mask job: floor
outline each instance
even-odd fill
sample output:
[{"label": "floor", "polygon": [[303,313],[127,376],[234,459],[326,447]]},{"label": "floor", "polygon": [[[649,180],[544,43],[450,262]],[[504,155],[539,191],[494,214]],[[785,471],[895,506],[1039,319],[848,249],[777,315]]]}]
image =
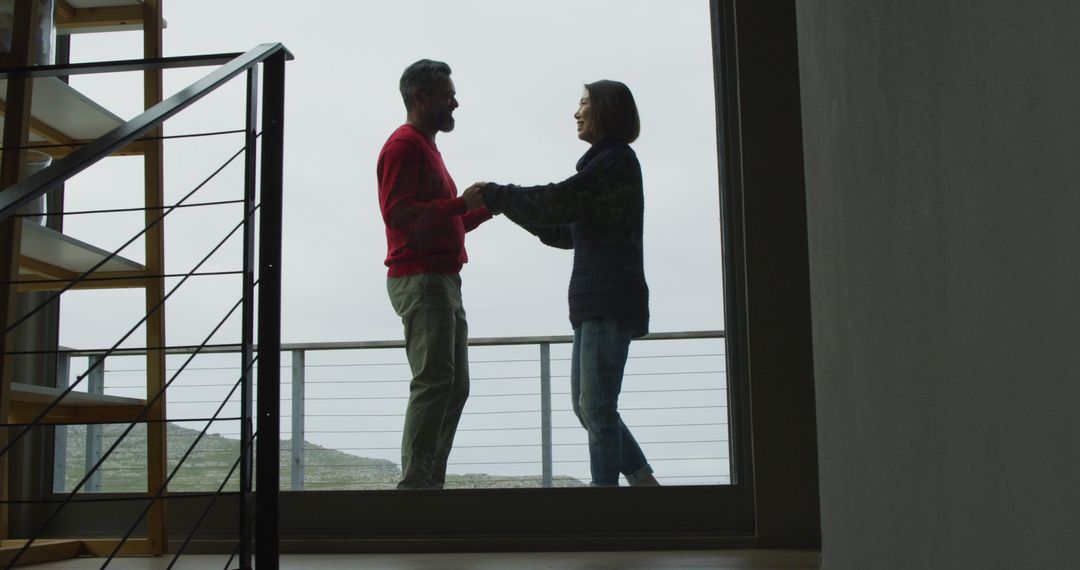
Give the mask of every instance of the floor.
[{"label": "floor", "polygon": [[[334,570],[344,568],[390,570],[628,570],[819,570],[819,553],[815,551],[725,551],[621,552],[543,553],[429,554],[327,555],[282,555],[279,567],[284,570]],[[156,558],[132,558],[116,559],[107,567],[119,570],[165,570],[172,561],[169,557]],[[201,570],[224,568],[226,556],[183,556],[173,568]],[[30,569],[61,570],[80,570],[101,567],[102,559],[86,558],[24,567]]]}]

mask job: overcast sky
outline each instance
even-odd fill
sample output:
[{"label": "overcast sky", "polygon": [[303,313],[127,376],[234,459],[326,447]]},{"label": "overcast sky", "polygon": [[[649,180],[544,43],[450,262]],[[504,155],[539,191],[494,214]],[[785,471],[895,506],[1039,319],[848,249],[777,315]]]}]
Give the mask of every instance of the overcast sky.
[{"label": "overcast sky", "polygon": [[[460,103],[455,132],[439,134],[436,141],[460,190],[477,180],[524,184],[548,183],[569,177],[587,145],[576,138],[573,116],[583,83],[609,77],[630,85],[642,115],[642,135],[634,146],[642,163],[646,197],[645,240],[646,275],[651,289],[652,331],[723,329],[714,103],[708,1],[619,0],[508,2],[498,0],[361,2],[319,0],[298,10],[295,1],[166,1],[165,49],[167,56],[242,51],[262,42],[282,42],[297,56],[287,69],[285,228],[284,340],[298,342],[400,338],[401,329],[385,293],[385,237],[376,196],[375,162],[382,144],[406,116],[396,86],[403,68],[420,57],[444,60],[451,65]],[[565,298],[572,253],[548,248],[507,220],[498,217],[467,236],[470,262],[462,272],[471,336],[569,334]],[[237,137],[169,144],[168,197],[179,197],[239,146]],[[177,118],[167,130],[171,134],[242,127],[241,82]],[[73,36],[73,60],[136,58],[141,35],[136,33]],[[120,93],[114,76],[108,83],[85,77],[76,84],[125,118],[139,112],[140,92]],[[167,72],[167,95],[205,74],[207,69]],[[110,170],[83,176],[95,195],[87,203],[101,204],[101,182],[122,176]],[[170,253],[190,241],[180,220],[169,225]],[[77,183],[68,206],[80,203]],[[80,221],[72,218],[69,231],[80,232]]]}]

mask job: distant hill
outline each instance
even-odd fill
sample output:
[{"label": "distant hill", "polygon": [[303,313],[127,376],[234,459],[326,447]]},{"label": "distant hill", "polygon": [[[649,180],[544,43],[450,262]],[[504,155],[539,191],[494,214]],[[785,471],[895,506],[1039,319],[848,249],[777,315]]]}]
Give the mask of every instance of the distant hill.
[{"label": "distant hill", "polygon": [[[357,456],[305,442],[305,490],[393,489],[400,477],[400,467],[393,462],[382,459]],[[169,485],[171,491],[214,491],[219,487],[238,457],[240,450],[239,441],[218,435],[206,434]],[[145,492],[145,428],[139,425],[117,448],[102,467],[101,492]],[[540,487],[540,476],[514,477],[479,474],[448,475],[447,488]],[[72,489],[85,473],[86,426],[67,426],[67,469],[65,473],[66,489]],[[171,471],[200,432],[168,423],[168,464]],[[281,489],[288,489],[291,478],[290,456],[291,440],[282,440],[281,445]],[[122,432],[125,426],[108,425],[104,427],[102,450],[107,450]],[[583,482],[573,477],[557,476],[553,482],[556,487],[573,487],[584,486]],[[224,490],[237,490],[238,469]]]}]

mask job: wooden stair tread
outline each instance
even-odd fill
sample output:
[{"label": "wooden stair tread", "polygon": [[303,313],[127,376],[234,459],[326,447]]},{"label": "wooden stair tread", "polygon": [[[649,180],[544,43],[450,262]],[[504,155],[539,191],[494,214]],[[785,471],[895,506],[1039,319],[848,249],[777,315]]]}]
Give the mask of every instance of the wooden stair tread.
[{"label": "wooden stair tread", "polygon": [[[142,399],[72,391],[66,395],[60,405],[75,407],[97,406],[144,406],[146,401]],[[59,388],[12,382],[11,387],[11,402],[48,404],[54,401],[64,390]]]},{"label": "wooden stair tread", "polygon": [[[41,420],[43,424],[58,425],[71,425],[102,422],[107,423],[125,423],[138,420],[146,405],[146,401],[142,399],[71,391],[59,403],[53,406]],[[26,424],[34,421],[59,397],[63,390],[58,388],[33,385],[13,382],[10,389],[10,406],[7,421],[14,424]]]}]

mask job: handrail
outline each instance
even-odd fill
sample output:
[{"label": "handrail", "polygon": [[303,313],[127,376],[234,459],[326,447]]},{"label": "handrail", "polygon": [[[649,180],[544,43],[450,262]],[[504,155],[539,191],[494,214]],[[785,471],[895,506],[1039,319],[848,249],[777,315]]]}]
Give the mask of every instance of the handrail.
[{"label": "handrail", "polygon": [[[198,81],[92,142],[80,148],[46,168],[5,189],[0,192],[0,219],[5,219],[14,214],[22,206],[32,201],[49,189],[63,183],[99,160],[125,147],[220,86],[270,57],[283,52],[287,59],[291,58],[290,52],[280,43],[259,45],[229,61]],[[164,66],[173,62],[161,60],[150,60],[143,63],[152,66]],[[31,73],[27,67],[8,71],[8,73]],[[134,62],[115,62],[129,65],[133,69],[139,69]],[[59,70],[49,69],[41,72],[48,75]],[[55,69],[69,66],[48,66]],[[199,58],[187,58],[195,62]]]},{"label": "handrail", "polygon": [[[134,59],[33,66],[0,69],[0,79],[56,77],[76,75],[156,70],[161,69],[189,68],[222,65],[244,54],[244,52],[230,52],[226,53],[142,59]],[[286,58],[292,60],[291,53]]]},{"label": "handrail", "polygon": [[[282,343],[280,347],[282,351],[305,350],[315,351],[336,350],[390,349],[406,347],[404,340],[377,340],[375,341],[357,341]],[[573,342],[573,335],[541,335],[540,336],[478,337],[469,339],[469,346],[498,346],[548,344],[569,344]],[[726,330],[707,330],[705,331],[683,331],[650,333],[634,340],[638,341],[661,340],[691,340],[721,338],[726,338]],[[203,354],[224,354],[237,352],[241,346],[237,344],[227,344],[210,346],[198,351]],[[83,350],[67,348],[62,351],[70,357],[98,356],[102,353],[102,349],[89,349]],[[140,348],[123,348],[115,350],[113,356],[139,356],[145,354],[147,350]],[[187,354],[195,351],[195,347],[168,347],[164,352],[171,355],[180,354]],[[252,347],[257,351],[258,345]]]},{"label": "handrail", "polygon": [[[373,426],[357,427],[337,418],[346,416],[390,422],[389,417],[404,418],[402,411],[352,409],[327,412],[323,405],[333,406],[342,401],[359,401],[406,400],[408,395],[359,392],[328,397],[317,395],[308,397],[305,386],[323,386],[327,384],[384,384],[407,382],[407,372],[373,378],[343,376],[331,379],[324,377],[313,382],[307,377],[308,363],[305,354],[327,351],[401,348],[401,341],[354,341],[350,342],[315,342],[283,344],[280,352],[292,354],[292,366],[284,355],[283,376],[290,376],[285,370],[291,367],[291,379],[281,378],[281,386],[291,386],[291,399],[289,387],[281,390],[282,396],[290,401],[284,407],[292,409],[284,426],[291,426],[292,444],[287,464],[291,465],[288,490],[301,491],[305,489],[305,469],[327,467],[304,458],[313,448],[305,444],[307,434],[387,433],[397,430],[391,425],[377,425],[372,432],[366,431]],[[566,365],[556,371],[553,365],[558,361],[567,361],[566,354],[557,357],[550,348],[552,344],[567,344],[573,340],[569,335],[520,337],[490,337],[479,340],[489,347],[510,346],[539,348],[539,352],[529,351],[529,356],[519,355],[514,357],[526,360],[473,360],[477,365],[510,362],[527,367],[519,372],[474,376],[473,380],[493,380],[499,383],[508,380],[529,380],[528,389],[507,391],[484,389],[472,395],[476,398],[516,398],[522,396],[539,396],[528,404],[519,407],[516,399],[511,407],[485,406],[474,412],[477,417],[493,414],[539,414],[540,421],[521,428],[470,426],[461,432],[502,432],[522,429],[539,430],[539,437],[525,444],[516,442],[506,445],[486,440],[476,445],[456,446],[454,448],[513,448],[532,447],[540,450],[540,458],[532,457],[520,463],[537,464],[542,468],[536,479],[542,487],[552,487],[555,481],[555,466],[582,461],[556,459],[554,448],[571,444],[557,441],[558,430],[577,429],[573,426],[559,425],[557,413],[572,412],[565,406],[553,405],[553,397],[566,395]],[[693,383],[682,389],[665,381],[665,385],[623,390],[623,394],[663,394],[677,392],[695,392],[694,400],[687,402],[648,402],[644,407],[626,406],[626,411],[651,411],[662,415],[673,410],[695,410],[720,408],[724,405],[702,400],[706,393],[724,392],[726,385],[703,387]],[[709,341],[710,346],[724,339],[726,333],[721,330],[706,331],[685,331],[654,333],[636,340],[672,341]],[[723,369],[698,366],[688,369],[684,366],[659,371],[646,364],[644,368],[629,371],[627,376],[674,376],[724,373]],[[723,357],[711,349],[680,348],[675,351],[646,351],[630,359]],[[201,390],[212,387],[228,388],[228,382],[221,386],[216,379],[207,383],[184,386],[185,394],[195,394],[194,399],[182,398],[172,404],[189,405],[219,404],[216,398],[204,399]],[[356,367],[394,365],[404,367],[407,363],[400,357],[387,361],[380,357],[364,358],[357,352],[354,359],[334,359],[332,366]],[[672,423],[671,419],[656,416],[657,420],[643,423],[641,428],[664,428],[697,429],[719,425]],[[724,443],[724,438],[702,441],[698,438],[686,437],[667,442],[661,436],[660,441],[653,440],[648,443],[693,443],[697,444]],[[397,447],[378,448],[367,442],[364,447],[330,447],[346,453],[362,450],[393,449]],[[335,418],[328,431],[317,428],[312,432],[310,422]],[[488,465],[515,464],[483,459],[465,465]],[[236,348],[229,345],[216,345],[217,351],[236,352]],[[328,481],[320,478],[318,488],[337,489]],[[135,372],[120,364],[112,372]],[[112,387],[126,389],[137,387],[121,382]],[[205,368],[201,370],[232,370],[232,364],[219,368]],[[703,457],[666,458],[662,460],[707,459]],[[67,357],[78,353],[64,353]],[[240,441],[248,441],[242,435]]]},{"label": "handrail", "polygon": [[[241,299],[226,318],[242,304],[245,331],[242,343],[235,348],[246,362],[240,383],[243,404],[240,419],[245,440],[241,460],[241,522],[246,526],[256,511],[255,558],[260,568],[277,569],[277,483],[279,468],[276,461],[259,461],[255,476],[257,489],[252,497],[252,441],[256,442],[262,457],[275,458],[279,442],[277,393],[280,374],[274,365],[258,368],[258,431],[264,435],[255,441],[251,428],[253,395],[250,359],[254,339],[249,333],[255,307],[255,287],[258,283],[259,343],[268,348],[266,358],[273,362],[280,344],[280,277],[284,93],[284,63],[293,57],[281,43],[262,44],[242,54],[224,54],[25,68],[0,69],[0,77],[20,78],[108,72],[221,65],[196,82],[32,176],[0,190],[0,220],[9,221],[22,206],[163,125],[169,119],[241,74],[247,74],[247,119],[245,148],[244,219],[233,231],[244,228],[243,284]],[[5,564],[16,564],[60,512],[57,508]],[[21,424],[13,442],[9,437],[0,453],[4,454],[60,401],[58,397],[29,424]],[[174,374],[129,424],[121,439],[127,435],[176,378]],[[251,567],[251,547],[241,537],[238,547],[244,567]],[[256,140],[261,138],[261,172],[256,175]],[[258,215],[259,253],[255,258],[255,211]],[[265,74],[260,100],[257,87],[260,63]],[[149,307],[147,315],[159,309],[172,292]],[[160,222],[175,206],[170,207],[157,220],[148,220],[148,228]],[[80,281],[99,267],[103,261],[70,283]],[[105,455],[88,470],[87,477],[100,467]],[[62,503],[66,504],[86,481],[86,477]],[[257,132],[258,107],[262,107],[261,132]],[[185,347],[193,359],[201,348]],[[65,388],[61,398],[75,388],[79,380]],[[251,528],[245,528],[242,536],[251,537]],[[168,497],[151,496],[151,503]],[[142,350],[161,350],[168,347],[148,347]],[[185,279],[198,272],[198,265]],[[68,284],[57,296],[71,288]],[[66,355],[68,351],[48,351]],[[160,489],[168,488],[166,479]]]}]

